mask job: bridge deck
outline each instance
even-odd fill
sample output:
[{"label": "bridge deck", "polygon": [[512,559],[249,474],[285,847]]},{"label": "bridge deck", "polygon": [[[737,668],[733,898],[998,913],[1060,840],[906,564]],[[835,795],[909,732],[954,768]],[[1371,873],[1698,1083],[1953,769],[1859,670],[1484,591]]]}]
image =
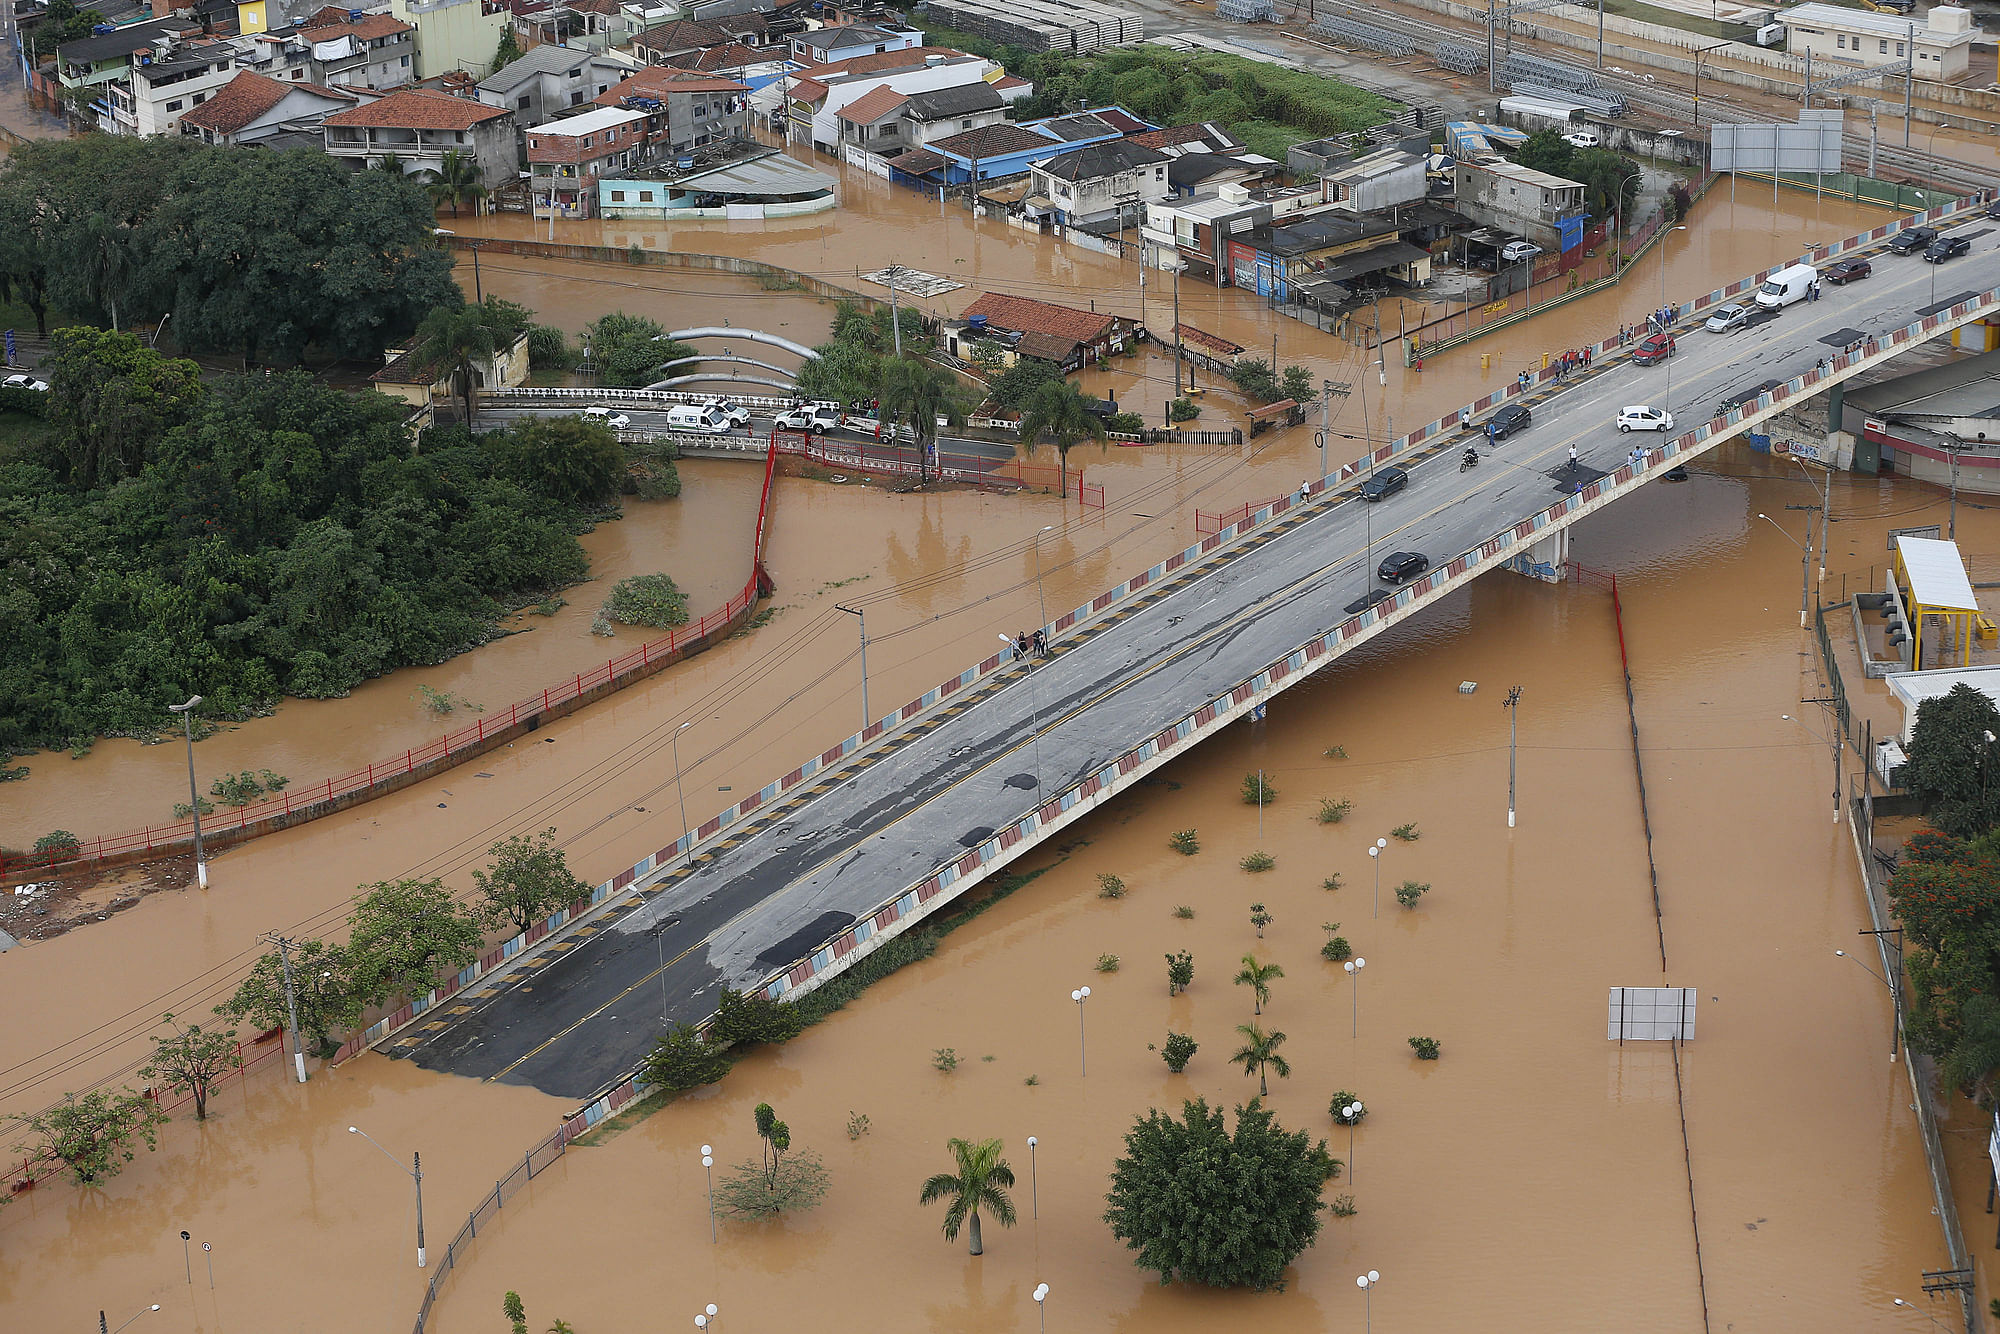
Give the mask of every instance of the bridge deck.
[{"label": "bridge deck", "polygon": [[1344,619],[1341,607],[1375,584],[1371,566],[1390,550],[1419,550],[1440,564],[1549,505],[1573,445],[1586,466],[1615,472],[1635,441],[1653,446],[1661,437],[1619,434],[1613,420],[1627,403],[1671,407],[1682,429],[1706,418],[1722,400],[1768,379],[1798,376],[1857,336],[1903,328],[1921,311],[2000,286],[2000,254],[1984,224],[1972,223],[1973,254],[1941,266],[1881,255],[1874,277],[1790,308],[1775,322],[1730,336],[1682,330],[1678,357],[1650,368],[1602,360],[1594,376],[1539,398],[1532,428],[1502,443],[1469,473],[1456,470],[1457,441],[1445,438],[1433,460],[1414,464],[1408,489],[1374,506],[1342,493],[1283,518],[1066,639],[1053,661],[1007,672],[864,753],[848,776],[829,775],[728,837],[688,875],[666,879],[569,949],[470,994],[473,1010],[451,1026],[396,1049],[430,1067],[582,1097],[631,1068],[657,1034],[663,992],[675,1018],[705,1018],[721,985],[753,985],[1034,807],[1038,793],[1052,795]]}]

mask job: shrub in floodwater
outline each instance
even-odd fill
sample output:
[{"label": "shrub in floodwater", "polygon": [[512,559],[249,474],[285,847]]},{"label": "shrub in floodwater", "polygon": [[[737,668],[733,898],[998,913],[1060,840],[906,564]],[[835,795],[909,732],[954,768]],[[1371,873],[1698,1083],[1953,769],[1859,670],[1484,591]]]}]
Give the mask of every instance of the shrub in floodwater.
[{"label": "shrub in floodwater", "polygon": [[1175,907],[1172,914],[1176,919],[1189,920],[1194,919],[1195,913],[1193,906],[1183,904]]},{"label": "shrub in floodwater", "polygon": [[850,1111],[846,1125],[847,1136],[852,1141],[857,1140],[870,1132],[871,1126],[870,1119],[867,1115]]},{"label": "shrub in floodwater", "polygon": [[1336,1196],[1331,1205],[1331,1211],[1337,1218],[1350,1218],[1358,1214],[1358,1208],[1352,1195],[1346,1194],[1341,1194]]},{"label": "shrub in floodwater", "polygon": [[1328,758],[1347,759],[1347,753],[1343,745],[1335,745],[1327,748],[1323,752],[1323,756]]},{"label": "shrub in floodwater", "polygon": [[1396,827],[1391,830],[1391,835],[1399,840],[1409,842],[1418,841],[1420,834],[1417,823],[1411,822]]},{"label": "shrub in floodwater", "polygon": [[1428,884],[1406,879],[1395,891],[1395,896],[1400,904],[1407,909],[1413,909],[1421,898],[1432,887]]},{"label": "shrub in floodwater", "polygon": [[[1334,1094],[1329,1105],[1329,1113],[1338,1124],[1345,1125],[1357,1125],[1367,1118],[1368,1110],[1356,1093],[1344,1089]],[[1360,1108],[1351,1117],[1347,1115],[1345,1109],[1351,1106]]]},{"label": "shrub in floodwater", "polygon": [[1095,966],[1097,971],[1101,973],[1110,973],[1118,971],[1120,967],[1120,959],[1118,955],[1110,953],[1102,953],[1098,958]]},{"label": "shrub in floodwater", "polygon": [[1159,1051],[1171,1073],[1182,1073],[1189,1062],[1198,1049],[1198,1044],[1190,1036],[1170,1031],[1164,1045]]},{"label": "shrub in floodwater", "polygon": [[1097,878],[1099,885],[1098,897],[1109,899],[1119,899],[1125,896],[1126,890],[1125,882],[1119,876],[1109,873],[1098,873]]},{"label": "shrub in floodwater", "polygon": [[1192,957],[1188,951],[1183,951],[1166,955],[1171,997],[1185,991],[1191,983],[1194,972]]},{"label": "shrub in floodwater", "polygon": [[80,850],[79,839],[68,830],[58,829],[38,838],[32,851],[37,859],[58,860],[77,856]]},{"label": "shrub in floodwater", "polygon": [[1245,774],[1242,786],[1244,804],[1260,805],[1272,804],[1278,793],[1262,773],[1254,772]]},{"label": "shrub in floodwater", "polygon": [[934,1050],[932,1063],[935,1069],[944,1072],[954,1071],[960,1061],[953,1049],[948,1047]]},{"label": "shrub in floodwater", "polygon": [[1438,1060],[1442,1047],[1436,1039],[1428,1037],[1410,1037],[1408,1041],[1419,1060]]},{"label": "shrub in floodwater", "polygon": [[1340,823],[1352,809],[1352,802],[1347,799],[1336,800],[1322,797],[1317,820],[1323,824]]},{"label": "shrub in floodwater", "polygon": [[1039,1079],[1037,1074],[1030,1074],[1024,1078],[1024,1085],[1032,1087],[1039,1085]]},{"label": "shrub in floodwater", "polygon": [[1353,951],[1350,942],[1343,936],[1335,935],[1323,944],[1321,951],[1322,957],[1333,962],[1342,962],[1352,957]]},{"label": "shrub in floodwater", "polygon": [[1190,828],[1174,832],[1170,837],[1170,845],[1175,851],[1184,855],[1191,856],[1198,852],[1200,847],[1195,829]]},{"label": "shrub in floodwater", "polygon": [[1259,850],[1242,858],[1239,864],[1244,871],[1255,873],[1264,872],[1275,866],[1275,858],[1267,852]]},{"label": "shrub in floodwater", "polygon": [[1274,919],[1263,903],[1259,902],[1250,905],[1250,919],[1259,939],[1263,939],[1265,929]]},{"label": "shrub in floodwater", "polygon": [[684,625],[689,618],[686,596],[669,575],[661,572],[627,577],[614,586],[603,607],[604,614],[616,622],[662,628]]},{"label": "shrub in floodwater", "polygon": [[1342,877],[1336,872],[1325,878],[1322,883],[1322,888],[1329,891],[1335,891],[1342,888]]}]

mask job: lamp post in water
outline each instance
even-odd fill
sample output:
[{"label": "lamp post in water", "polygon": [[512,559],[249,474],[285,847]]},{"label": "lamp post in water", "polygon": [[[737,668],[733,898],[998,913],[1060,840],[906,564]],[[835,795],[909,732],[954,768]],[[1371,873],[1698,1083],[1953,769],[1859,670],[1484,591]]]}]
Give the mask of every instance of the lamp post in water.
[{"label": "lamp post in water", "polygon": [[415,1183],[416,1201],[417,1239],[416,1244],[417,1266],[421,1268],[426,1266],[426,1254],[421,1187],[422,1178],[420,1154],[413,1152],[412,1166],[405,1168],[398,1157],[390,1152],[370,1135],[355,1126],[349,1126],[349,1133],[360,1135],[376,1147],[390,1160],[412,1177]]},{"label": "lamp post in water", "polygon": [[200,810],[201,800],[196,786],[195,771],[192,750],[192,710],[202,702],[203,697],[194,694],[184,705],[166,707],[182,716],[186,740],[190,793],[190,806],[192,818],[198,886],[205,890],[208,886],[200,822]]},{"label": "lamp post in water", "polygon": [[1072,991],[1071,998],[1077,1005],[1079,1015],[1080,1073],[1087,1077],[1087,1053],[1084,1018],[1084,1005],[1091,995],[1091,990],[1087,985]]}]

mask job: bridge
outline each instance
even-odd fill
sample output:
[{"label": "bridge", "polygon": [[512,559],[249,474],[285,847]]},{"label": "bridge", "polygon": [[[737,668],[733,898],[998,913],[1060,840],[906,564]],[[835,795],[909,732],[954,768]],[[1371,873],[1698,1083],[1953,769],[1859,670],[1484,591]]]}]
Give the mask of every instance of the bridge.
[{"label": "bridge", "polygon": [[[1531,404],[1534,423],[1461,473],[1457,412],[1341,468],[1303,500],[1289,496],[1095,599],[1049,626],[1054,657],[1030,664],[990,658],[690,833],[604,887],[594,931],[489,979],[464,976],[367,1034],[386,1050],[432,1068],[593,1101],[578,1118],[591,1119],[633,1095],[629,1073],[658,1033],[661,993],[673,1018],[703,1020],[723,985],[785,996],[817,985],[1145,776],[1326,665],[1495,568],[1558,578],[1568,526],[1809,396],[1962,326],[2000,317],[2000,250],[1980,211],[1962,203],[1923,218],[1972,239],[1972,254],[1940,266],[1881,254],[1873,277],[1789,308],[1775,322],[1726,335],[1700,332],[1703,313],[1761,281],[1761,274],[1682,307],[1678,356],[1643,368],[1612,346],[1600,347],[1595,372],[1577,382],[1511,387],[1472,406],[1481,416],[1508,401]],[[1432,570],[1371,606],[1376,561],[1392,548],[1426,553]],[[1615,415],[1631,403],[1670,409],[1680,434],[1621,434]],[[1377,504],[1359,501],[1358,483],[1372,467],[1393,462],[1410,470],[1410,486]],[[1902,221],[1804,257],[1874,253]],[[457,993],[455,1022],[401,1030],[429,1007]],[[1779,380],[1716,416],[1717,405]]]}]

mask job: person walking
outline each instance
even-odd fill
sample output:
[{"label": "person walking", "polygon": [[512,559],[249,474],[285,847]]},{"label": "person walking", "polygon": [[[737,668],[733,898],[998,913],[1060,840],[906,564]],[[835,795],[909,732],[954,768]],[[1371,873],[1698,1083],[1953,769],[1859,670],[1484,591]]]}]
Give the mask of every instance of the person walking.
[{"label": "person walking", "polygon": [[1029,649],[1029,640],[1025,630],[1017,630],[1013,657],[1014,661],[1018,661],[1027,656]]},{"label": "person walking", "polygon": [[1302,480],[1298,493],[1298,504],[1304,504],[1309,500],[1310,494],[1309,482]]},{"label": "person walking", "polygon": [[1045,630],[1039,627],[1033,632],[1032,641],[1032,648],[1036,657],[1045,658],[1050,656],[1048,649]]},{"label": "person walking", "polygon": [[1577,468],[1579,463],[1578,451],[1573,444],[1568,449],[1568,466],[1572,469]]}]

